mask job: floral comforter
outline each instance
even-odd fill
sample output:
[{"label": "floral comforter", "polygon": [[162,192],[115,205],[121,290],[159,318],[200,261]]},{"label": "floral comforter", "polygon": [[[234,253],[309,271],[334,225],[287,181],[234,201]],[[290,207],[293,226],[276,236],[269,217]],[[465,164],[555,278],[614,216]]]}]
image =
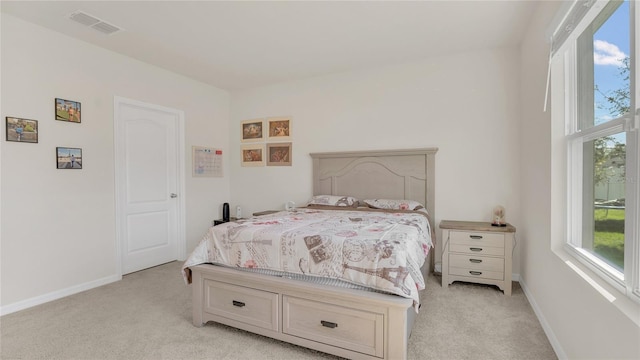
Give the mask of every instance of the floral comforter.
[{"label": "floral comforter", "polygon": [[189,267],[199,264],[212,263],[245,268],[260,268],[320,277],[328,277],[342,280],[413,299],[415,305],[419,302],[418,291],[425,288],[424,278],[420,269],[433,245],[431,237],[432,233],[426,213],[418,211],[361,210],[353,208],[346,210],[325,210],[304,208],[227,223],[210,228],[183,266],[183,274],[189,282]]}]

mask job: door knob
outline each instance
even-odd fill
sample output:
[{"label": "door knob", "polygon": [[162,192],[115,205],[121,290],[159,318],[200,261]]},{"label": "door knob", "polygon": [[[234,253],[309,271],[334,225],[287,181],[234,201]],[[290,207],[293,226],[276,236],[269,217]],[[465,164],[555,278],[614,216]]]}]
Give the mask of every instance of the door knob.
[{"label": "door knob", "polygon": [[177,196],[177,194],[173,193],[171,193],[170,197],[172,198],[176,198]]}]

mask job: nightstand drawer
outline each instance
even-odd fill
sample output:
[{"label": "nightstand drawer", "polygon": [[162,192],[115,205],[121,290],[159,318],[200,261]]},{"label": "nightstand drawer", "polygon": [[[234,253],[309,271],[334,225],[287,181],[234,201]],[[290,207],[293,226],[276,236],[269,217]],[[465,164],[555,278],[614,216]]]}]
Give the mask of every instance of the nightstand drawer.
[{"label": "nightstand drawer", "polygon": [[452,275],[479,278],[497,280],[504,280],[504,272],[500,271],[477,270],[473,270],[466,268],[451,267],[449,269],[449,274]]},{"label": "nightstand drawer", "polygon": [[475,245],[460,245],[450,244],[450,252],[455,252],[460,253],[481,255],[504,256],[505,252],[504,247],[491,247]]},{"label": "nightstand drawer", "polygon": [[456,254],[449,254],[449,265],[452,267],[463,268],[473,270],[484,270],[489,271],[504,272],[504,258],[485,257],[477,256],[472,256]]},{"label": "nightstand drawer", "polygon": [[473,232],[461,231],[451,231],[449,240],[452,245],[471,245],[481,247],[504,247],[504,235],[500,233]]}]

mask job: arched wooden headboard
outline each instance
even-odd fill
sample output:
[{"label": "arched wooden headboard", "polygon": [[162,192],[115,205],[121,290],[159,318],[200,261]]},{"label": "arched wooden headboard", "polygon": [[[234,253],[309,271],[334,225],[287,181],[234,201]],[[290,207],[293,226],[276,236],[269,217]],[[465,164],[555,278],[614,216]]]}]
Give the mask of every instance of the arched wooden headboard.
[{"label": "arched wooden headboard", "polygon": [[360,151],[315,153],[310,154],[313,160],[313,189],[314,195],[345,195],[353,196],[361,200],[368,199],[404,199],[418,201],[425,205],[430,215],[433,229],[435,218],[435,155],[439,148],[423,148],[420,149]]}]

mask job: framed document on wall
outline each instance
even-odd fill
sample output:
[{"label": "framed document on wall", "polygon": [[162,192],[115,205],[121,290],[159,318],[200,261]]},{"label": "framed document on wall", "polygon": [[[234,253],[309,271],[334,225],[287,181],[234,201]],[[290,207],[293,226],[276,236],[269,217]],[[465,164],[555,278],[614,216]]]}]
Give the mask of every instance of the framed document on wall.
[{"label": "framed document on wall", "polygon": [[223,177],[223,150],[210,147],[196,146],[192,146],[192,177]]}]

